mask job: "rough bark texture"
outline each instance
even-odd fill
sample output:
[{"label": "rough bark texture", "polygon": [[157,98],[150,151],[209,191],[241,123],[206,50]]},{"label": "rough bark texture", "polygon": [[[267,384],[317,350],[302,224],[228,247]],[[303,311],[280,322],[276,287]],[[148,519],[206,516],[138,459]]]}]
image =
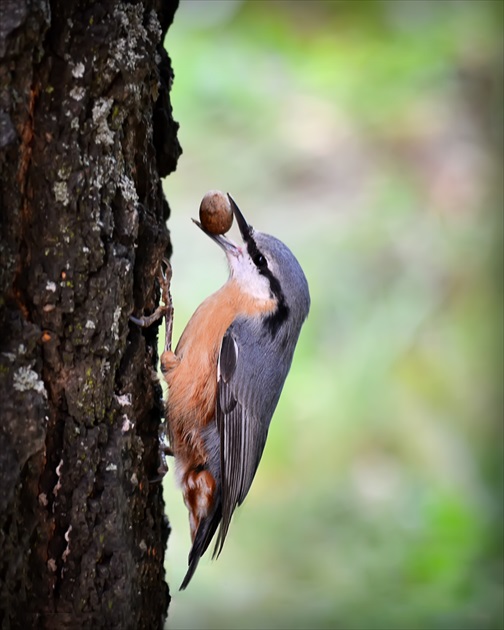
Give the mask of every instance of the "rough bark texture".
[{"label": "rough bark texture", "polygon": [[178,0],[134,2],[69,0],[0,0],[0,237],[0,627],[6,628],[160,628],[168,610],[169,592],[164,580],[163,561],[169,526],[164,513],[161,484],[155,481],[159,460],[158,434],[162,417],[161,391],[155,372],[157,361],[157,326],[143,332],[129,322],[129,315],[150,312],[160,297],[156,275],[161,258],[172,253],[165,222],[170,210],[163,196],[160,177],[174,170],[180,153],[168,95],[173,72],[161,42],[172,21]]}]

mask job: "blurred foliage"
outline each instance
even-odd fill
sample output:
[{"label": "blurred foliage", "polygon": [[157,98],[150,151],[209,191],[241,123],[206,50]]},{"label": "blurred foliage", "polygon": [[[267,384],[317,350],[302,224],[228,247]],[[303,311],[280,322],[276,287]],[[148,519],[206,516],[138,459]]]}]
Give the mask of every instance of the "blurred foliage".
[{"label": "blurred foliage", "polygon": [[173,287],[176,339],[199,302],[227,279],[222,253],[191,224],[206,189],[229,190],[253,226],[281,237],[297,255],[311,284],[312,306],[270,433],[263,459],[248,499],[236,514],[225,549],[216,563],[204,558],[188,591],[177,593],[190,545],[186,512],[171,469],[165,481],[167,507],[172,526],[166,565],[173,598],[167,627],[178,628],[496,629],[503,627],[503,483],[502,102],[503,25],[502,2],[354,1],[343,2],[207,1],[183,0],[166,42],[175,70],[173,104],[184,152],[177,172],[165,181],[166,194],[174,212],[169,224],[175,249]]}]

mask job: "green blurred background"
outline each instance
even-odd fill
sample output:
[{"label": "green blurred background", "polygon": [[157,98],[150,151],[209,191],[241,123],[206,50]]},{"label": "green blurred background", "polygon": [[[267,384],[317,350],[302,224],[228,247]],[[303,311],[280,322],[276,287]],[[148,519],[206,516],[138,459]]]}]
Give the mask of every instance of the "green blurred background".
[{"label": "green blurred background", "polygon": [[253,226],[284,239],[299,259],[311,284],[312,306],[272,426],[261,465],[248,498],[235,515],[224,551],[217,562],[204,558],[187,592],[178,593],[190,546],[187,513],[171,469],[165,480],[167,510],[172,527],[165,566],[173,597],[167,627],[171,629],[415,629],[420,628],[495,629],[503,627],[503,490],[502,95],[503,15],[501,2],[357,1],[344,2],[182,1],[166,43],[176,74],[172,95],[184,153],[177,170],[164,184],[173,213],[169,223],[174,246],[172,290],[175,308],[175,340],[198,304],[228,278],[223,253],[191,223],[208,188],[230,191]]}]

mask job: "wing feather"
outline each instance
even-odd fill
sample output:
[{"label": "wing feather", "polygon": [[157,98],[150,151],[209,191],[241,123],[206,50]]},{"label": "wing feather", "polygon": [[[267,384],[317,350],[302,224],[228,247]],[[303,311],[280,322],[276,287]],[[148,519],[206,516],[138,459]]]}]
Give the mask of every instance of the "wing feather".
[{"label": "wing feather", "polygon": [[290,366],[299,330],[284,330],[274,336],[264,334],[263,324],[260,318],[239,317],[233,321],[224,336],[219,353],[217,375],[218,387],[214,421],[205,430],[205,440],[209,456],[208,467],[216,481],[218,489],[212,511],[199,525],[189,557],[189,568],[181,588],[186,588],[200,560],[218,529],[213,557],[218,556],[224,544],[234,510],[243,502],[250,488],[265,446],[269,425]]},{"label": "wing feather", "polygon": [[220,555],[229,527],[234,510],[244,501],[252,483],[265,445],[269,424],[286,375],[278,365],[268,365],[265,361],[265,348],[261,348],[257,342],[246,344],[247,339],[257,340],[258,336],[254,331],[244,331],[245,322],[234,322],[224,336],[219,357],[217,406],[216,407],[216,422],[220,438],[220,459],[222,518],[213,557]]}]

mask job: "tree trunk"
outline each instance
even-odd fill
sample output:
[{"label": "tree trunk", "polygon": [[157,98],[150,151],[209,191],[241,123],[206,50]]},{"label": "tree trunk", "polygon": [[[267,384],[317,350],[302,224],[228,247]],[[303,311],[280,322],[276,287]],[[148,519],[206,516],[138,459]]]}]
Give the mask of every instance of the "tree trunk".
[{"label": "tree trunk", "polygon": [[168,94],[173,72],[162,44],[179,0],[116,1],[56,0],[0,0],[0,244],[0,627],[5,628],[162,628],[170,597],[163,570],[164,552],[169,532],[158,475],[162,400],[157,376],[157,326],[142,331],[128,319],[154,309],[160,296],[156,276],[161,259],[172,251],[165,223],[170,210],[163,196],[160,178],[174,170],[180,152]]}]

